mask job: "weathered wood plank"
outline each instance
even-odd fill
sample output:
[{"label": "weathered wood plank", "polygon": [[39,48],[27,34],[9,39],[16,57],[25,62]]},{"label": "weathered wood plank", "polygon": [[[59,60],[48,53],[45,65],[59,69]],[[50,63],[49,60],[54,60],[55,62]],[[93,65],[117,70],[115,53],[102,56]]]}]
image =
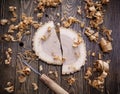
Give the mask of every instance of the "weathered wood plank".
[{"label": "weathered wood plank", "polygon": [[120,66],[120,57],[119,59],[120,49],[119,51],[120,47],[120,43],[119,45],[120,39],[120,21],[118,21],[120,18],[120,11],[119,13],[120,5],[120,1],[116,0],[111,0],[111,1],[106,8],[105,22],[105,26],[106,26],[114,31],[112,32],[113,40],[113,50],[111,54],[106,57],[111,59],[110,68],[110,73],[106,80],[106,84],[105,86],[106,90],[105,93],[114,94],[120,94],[120,74],[119,70]]},{"label": "weathered wood plank", "polygon": [[[2,60],[0,67],[1,67],[1,71],[0,69],[1,73],[0,74],[2,78],[1,79],[0,81],[2,82],[0,82],[2,87],[1,89],[3,90],[0,90],[0,93],[4,94],[8,94],[7,93],[4,89],[6,86],[7,82],[12,82],[14,86],[15,84],[15,77],[16,63],[16,57],[17,49],[17,45],[16,43],[6,42],[4,40],[3,45],[2,49],[1,47],[2,51],[3,61]],[[13,1],[8,2],[4,0],[1,0],[0,7],[1,7],[1,11],[0,13],[2,14],[0,19],[4,18],[9,19],[11,18],[11,13],[10,13],[8,8],[9,8],[10,5],[14,5],[13,6],[18,4],[19,3],[15,0],[11,0]],[[5,52],[6,51],[9,46],[11,49],[14,49],[12,55],[12,60],[10,64],[11,65],[5,65],[4,59],[5,61],[6,57]],[[3,28],[2,30],[3,34],[7,32],[8,30],[8,25],[1,27]]]},{"label": "weathered wood plank", "polygon": [[[55,67],[57,66],[48,65],[42,61],[31,63],[34,68],[38,69],[39,65],[43,65],[43,73],[49,74],[48,73],[49,70],[57,70],[58,72],[59,78],[55,81],[63,86],[63,88],[64,88],[70,92],[70,94],[120,94],[120,78],[119,67],[120,69],[119,60],[120,62],[119,56],[120,52],[119,48],[120,32],[119,33],[120,28],[120,24],[119,20],[120,14],[119,10],[120,8],[120,1],[116,0],[111,0],[111,1],[106,8],[105,20],[104,25],[113,30],[113,35],[112,35],[114,39],[113,46],[114,47],[112,52],[109,56],[107,53],[103,60],[106,60],[110,58],[112,60],[110,64],[110,73],[106,80],[105,87],[105,92],[101,93],[87,84],[87,80],[86,82],[83,77],[85,71],[88,66],[92,66],[92,64],[97,58],[92,57],[88,56],[87,61],[85,65],[81,70],[81,71],[74,74],[72,76],[76,77],[77,79],[73,86],[69,87],[66,80],[65,79],[70,76],[62,76],[61,73],[61,67],[59,66]],[[45,86],[42,82],[38,80],[38,76],[32,72],[32,73],[26,82],[22,85],[18,82],[18,75],[16,72],[19,68],[20,70],[22,66],[19,61],[16,57],[18,52],[24,52],[25,49],[32,49],[31,40],[33,35],[36,30],[35,31],[32,27],[31,29],[32,33],[30,36],[25,36],[22,40],[25,44],[25,48],[21,47],[19,47],[19,43],[15,43],[1,42],[0,40],[0,58],[2,58],[2,61],[0,61],[0,87],[0,94],[8,94],[4,89],[5,86],[8,81],[12,81],[15,86],[15,92],[12,94],[54,94],[50,89]],[[76,11],[78,5],[81,5],[83,10],[83,8],[84,0],[63,0],[62,5],[61,5],[57,8],[50,8],[46,9],[45,13],[43,18],[38,21],[46,22],[50,20],[54,20],[56,23],[59,22],[61,17],[59,19],[55,16],[58,11],[62,16],[63,18],[63,13],[66,12],[68,17],[72,16],[76,17],[81,20],[87,21],[83,12],[82,17],[77,14]],[[8,1],[4,0],[0,0],[0,19],[5,18],[10,18],[10,14],[8,11],[8,6],[11,5],[15,5],[17,8],[17,14],[20,16],[22,12],[24,12],[29,16],[34,16],[36,20],[38,20],[33,12],[33,10],[35,6],[33,3],[35,1],[31,0],[14,0]],[[86,42],[87,51],[90,50],[96,52],[100,51],[99,47],[96,44],[89,42],[88,38],[82,33],[84,33],[82,29],[80,28],[78,24],[75,24],[70,27],[77,31],[81,31],[82,34]],[[8,47],[10,47],[15,50],[13,50],[13,57],[11,65],[7,66],[4,63],[5,57],[6,59],[5,52]],[[34,92],[32,87],[31,82],[38,82],[39,86],[39,90],[36,92]],[[7,32],[7,30],[8,26],[1,26],[0,24],[0,34]],[[17,66],[15,68],[16,62],[17,59]],[[20,20],[19,18],[16,23]]]}]

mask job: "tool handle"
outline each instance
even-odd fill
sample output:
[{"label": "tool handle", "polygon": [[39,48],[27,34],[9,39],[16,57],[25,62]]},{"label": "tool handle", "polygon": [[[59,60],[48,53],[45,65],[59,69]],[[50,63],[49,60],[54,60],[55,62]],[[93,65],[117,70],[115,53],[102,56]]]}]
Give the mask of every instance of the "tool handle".
[{"label": "tool handle", "polygon": [[57,94],[70,94],[68,92],[64,90],[64,89],[51,79],[47,76],[44,74],[42,74],[40,78],[47,86]]}]

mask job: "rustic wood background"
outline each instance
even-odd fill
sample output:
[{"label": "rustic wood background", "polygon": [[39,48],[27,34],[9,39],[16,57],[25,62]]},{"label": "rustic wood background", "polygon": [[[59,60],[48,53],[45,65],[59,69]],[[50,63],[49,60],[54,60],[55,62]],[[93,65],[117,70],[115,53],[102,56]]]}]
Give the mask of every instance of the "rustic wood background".
[{"label": "rustic wood background", "polygon": [[[40,60],[37,62],[32,63],[32,66],[37,69],[39,65],[43,65],[43,72],[47,74],[49,70],[57,70],[58,72],[59,77],[55,81],[71,94],[120,94],[120,71],[119,73],[120,65],[120,56],[119,58],[120,52],[120,43],[119,45],[120,39],[120,0],[110,0],[110,3],[105,7],[106,9],[105,19],[104,24],[109,28],[113,30],[113,31],[112,35],[114,40],[113,43],[113,50],[111,54],[107,54],[104,56],[104,60],[111,59],[110,68],[110,73],[107,78],[105,84],[105,91],[102,93],[93,88],[86,83],[88,82],[84,80],[84,74],[87,67],[87,66],[91,66],[93,61],[94,61],[98,58],[88,56],[87,59],[88,59],[86,65],[78,72],[72,75],[73,76],[77,78],[76,82],[71,86],[68,85],[65,79],[70,76],[62,76],[61,73],[61,66],[56,66],[48,65]],[[5,88],[7,82],[10,81],[14,84],[15,88],[15,91],[11,94],[54,94],[53,92],[40,81],[38,75],[32,72],[32,73],[26,82],[22,84],[19,83],[17,77],[18,75],[16,71],[20,68],[20,64],[16,57],[18,52],[24,52],[24,50],[29,49],[27,50],[32,49],[31,41],[35,31],[37,31],[35,29],[31,27],[30,31],[33,33],[29,36],[23,38],[22,41],[25,44],[24,47],[20,47],[18,43],[14,43],[10,42],[10,43],[4,41],[0,41],[0,94],[9,94],[4,90],[4,86]],[[45,13],[42,19],[38,20],[35,13],[33,11],[36,5],[35,3],[34,5],[34,0],[0,0],[0,19],[5,18],[10,18],[11,16],[9,12],[8,13],[8,8],[11,4],[17,7],[17,11],[18,17],[19,18],[16,23],[20,21],[21,19],[20,20],[21,13],[25,13],[29,16],[34,16],[35,20],[37,20],[40,22],[46,22],[50,20],[54,20],[56,23],[61,21],[59,20],[63,17],[63,13],[66,12],[68,17],[73,16],[79,19],[86,21],[86,19],[84,13],[82,17],[78,15],[76,11],[78,5],[82,6],[82,10],[83,8],[84,1],[82,0],[63,0],[62,4],[57,7],[59,8],[50,8],[46,9]],[[78,24],[75,24],[70,27],[74,29],[74,30],[81,31],[85,40],[87,47],[87,51],[91,49],[92,51],[96,52],[100,51],[99,47],[97,44],[90,42],[86,36],[84,36],[83,31],[79,26]],[[6,59],[5,52],[8,47],[10,47],[13,49],[12,62],[10,65],[5,65],[4,62],[5,57]],[[8,26],[0,26],[0,36],[7,31]],[[32,87],[31,82],[35,82],[38,83],[39,89],[40,90],[34,91]],[[60,18],[56,17],[56,13],[60,12]]]}]

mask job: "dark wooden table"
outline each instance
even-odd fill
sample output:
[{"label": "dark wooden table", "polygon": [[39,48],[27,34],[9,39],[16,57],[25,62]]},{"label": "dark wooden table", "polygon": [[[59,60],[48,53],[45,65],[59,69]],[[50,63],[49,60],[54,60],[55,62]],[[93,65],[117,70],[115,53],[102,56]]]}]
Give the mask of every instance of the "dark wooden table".
[{"label": "dark wooden table", "polygon": [[[120,4],[120,0],[110,0],[110,3],[105,7],[106,11],[104,25],[113,30],[113,31],[112,35],[114,40],[113,43],[113,50],[110,54],[106,54],[103,58],[104,60],[111,59],[110,68],[110,73],[107,78],[105,82],[105,92],[101,93],[95,89],[88,85],[86,80],[84,80],[84,74],[87,67],[92,65],[93,61],[94,61],[98,58],[88,56],[86,65],[78,72],[73,74],[72,76],[76,77],[77,79],[75,83],[71,86],[68,85],[66,80],[65,79],[70,76],[62,76],[61,73],[61,66],[58,66],[48,65],[40,60],[37,62],[32,63],[32,66],[37,69],[39,68],[39,65],[43,65],[43,72],[47,74],[48,74],[48,71],[53,70],[57,70],[58,72],[59,77],[55,81],[58,83],[71,94],[120,94],[120,71],[119,73],[120,65],[120,56],[119,58],[120,52]],[[35,29],[31,27],[30,31],[33,33],[29,36],[25,37],[23,37],[22,42],[25,44],[24,47],[20,47],[18,43],[14,43],[10,42],[10,43],[4,41],[0,42],[0,94],[9,94],[4,90],[4,86],[5,88],[7,82],[10,81],[14,84],[15,88],[15,91],[11,94],[54,94],[53,92],[40,81],[38,75],[32,72],[25,83],[21,84],[18,81],[18,75],[16,71],[21,67],[19,66],[21,66],[19,62],[16,58],[18,52],[24,52],[24,50],[28,49],[28,50],[32,49],[31,41],[35,31],[37,31]],[[77,10],[77,6],[83,6],[84,3],[83,0],[61,0],[63,1],[61,5],[60,5],[56,8],[47,8],[42,19],[38,20],[35,13],[33,11],[36,6],[36,4],[34,4],[34,0],[0,0],[0,19],[5,18],[10,18],[11,15],[8,11],[8,7],[11,5],[16,6],[17,8],[18,19],[16,23],[20,21],[20,17],[23,12],[27,14],[29,16],[34,16],[34,19],[44,23],[50,20],[54,20],[55,22],[56,23],[61,21],[59,20],[63,17],[63,13],[66,12],[68,17],[69,16],[73,16],[79,19],[86,21],[86,20],[85,16],[79,16],[76,11]],[[89,50],[96,52],[100,51],[99,46],[95,43],[89,41],[87,37],[83,34],[83,31],[78,24],[75,24],[70,27],[74,29],[74,30],[81,31],[82,34],[85,40],[87,48],[87,52]],[[12,63],[9,65],[5,65],[4,63],[5,57],[6,59],[5,52],[9,46],[13,49],[12,59]],[[7,30],[8,26],[0,26],[0,35],[8,31]],[[34,82],[38,83],[39,89],[40,90],[34,91],[32,86],[31,83]],[[60,13],[60,18],[56,17],[56,13]]]}]

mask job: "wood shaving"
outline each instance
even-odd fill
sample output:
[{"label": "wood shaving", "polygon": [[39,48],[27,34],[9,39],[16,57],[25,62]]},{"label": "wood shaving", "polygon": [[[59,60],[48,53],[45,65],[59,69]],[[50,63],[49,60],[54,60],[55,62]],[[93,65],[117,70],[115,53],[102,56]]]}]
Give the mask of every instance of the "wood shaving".
[{"label": "wood shaving", "polygon": [[80,22],[79,20],[73,17],[69,17],[66,21],[63,21],[63,26],[67,28],[71,26],[73,23]]},{"label": "wood shaving", "polygon": [[99,37],[99,33],[97,32],[93,33],[95,32],[89,27],[86,27],[85,33],[89,38],[92,42],[93,41],[97,42]]},{"label": "wood shaving", "polygon": [[112,32],[112,30],[110,30],[105,27],[104,28],[103,26],[102,31],[107,37],[109,41],[112,41],[113,40],[111,36]]},{"label": "wood shaving", "polygon": [[60,17],[60,13],[55,14],[58,16],[56,17]]},{"label": "wood shaving", "polygon": [[14,33],[14,29],[15,31],[16,29],[15,25],[12,24],[9,26],[8,33]]},{"label": "wood shaving", "polygon": [[11,86],[4,88],[8,93],[10,93],[14,92],[14,86]]},{"label": "wood shaving", "polygon": [[18,71],[18,73],[25,76],[29,76],[31,72],[31,69],[29,67],[25,66],[24,68]]},{"label": "wood shaving", "polygon": [[[16,41],[21,41],[24,35],[27,34],[30,28],[30,26],[32,26],[36,29],[38,29],[41,25],[42,23],[39,24],[38,22],[33,20],[33,17],[29,17],[25,15],[27,14],[22,13],[22,17],[21,15],[22,20],[16,25],[11,24],[9,27],[8,32],[9,33],[11,34],[9,34],[5,33],[4,36],[4,40],[9,41],[16,42],[14,41],[18,42]],[[15,34],[17,35],[15,37],[13,33],[14,33],[14,31],[19,31]],[[13,13],[14,15],[13,19],[17,17],[16,15],[15,17],[15,13]],[[13,12],[12,8],[11,11]],[[30,35],[30,32],[29,33]]]},{"label": "wood shaving", "polygon": [[9,6],[9,10],[12,14],[14,16],[10,19],[13,23],[14,22],[17,20],[17,16],[16,9],[18,9],[14,6]]},{"label": "wood shaving", "polygon": [[100,53],[98,53],[98,59],[102,59],[102,54]]},{"label": "wood shaving", "polygon": [[58,71],[49,71],[50,76],[52,73],[56,79],[57,77],[58,79]]},{"label": "wood shaving", "polygon": [[8,20],[6,19],[1,19],[0,22],[1,25],[6,25],[8,22]]},{"label": "wood shaving", "polygon": [[16,41],[13,35],[9,34],[4,34],[4,40],[9,42],[10,41],[15,42]]},{"label": "wood shaving", "polygon": [[26,66],[27,67],[22,68],[24,69],[22,70],[25,75],[30,75],[31,71],[31,69],[30,68]]},{"label": "wood shaving", "polygon": [[94,52],[93,51],[91,55],[94,57],[96,56],[96,53]]},{"label": "wood shaving", "polygon": [[110,0],[101,0],[102,2],[102,4],[106,4],[110,2]]},{"label": "wood shaving", "polygon": [[112,46],[111,42],[106,40],[103,38],[102,37],[100,41],[100,45],[101,47],[103,52],[110,52],[112,50]]},{"label": "wood shaving", "polygon": [[26,76],[24,75],[20,75],[19,74],[18,79],[20,83],[24,83],[26,80]]},{"label": "wood shaving", "polygon": [[43,13],[37,13],[37,17],[40,18],[44,17],[43,16]]},{"label": "wood shaving", "polygon": [[90,67],[88,67],[84,77],[85,79],[89,79],[92,75],[92,68]]},{"label": "wood shaving", "polygon": [[43,71],[43,66],[41,64],[39,67],[39,71]]},{"label": "wood shaving", "polygon": [[77,13],[81,15],[82,13],[81,6],[76,7],[78,8],[77,11]]},{"label": "wood shaving", "polygon": [[7,82],[7,85],[4,89],[9,93],[15,92],[14,91],[14,87],[12,83],[11,82]]},{"label": "wood shaving", "polygon": [[32,83],[32,84],[34,91],[38,90],[38,85],[36,83]]},{"label": "wood shaving", "polygon": [[94,65],[97,71],[98,70],[108,72],[109,70],[109,63],[102,60],[97,60],[94,64]]},{"label": "wood shaving", "polygon": [[85,22],[80,22],[80,27],[83,28],[85,27]]},{"label": "wood shaving", "polygon": [[27,31],[23,34],[28,35],[32,34],[31,33],[30,31]]},{"label": "wood shaving", "polygon": [[9,6],[9,10],[10,12],[14,12],[17,8],[14,6]]},{"label": "wood shaving", "polygon": [[76,78],[74,77],[69,77],[67,80],[67,81],[70,86],[74,84],[76,80]]},{"label": "wood shaving", "polygon": [[11,62],[12,57],[11,59],[12,52],[12,49],[10,48],[9,47],[5,53],[6,55],[5,64],[10,64]]}]

